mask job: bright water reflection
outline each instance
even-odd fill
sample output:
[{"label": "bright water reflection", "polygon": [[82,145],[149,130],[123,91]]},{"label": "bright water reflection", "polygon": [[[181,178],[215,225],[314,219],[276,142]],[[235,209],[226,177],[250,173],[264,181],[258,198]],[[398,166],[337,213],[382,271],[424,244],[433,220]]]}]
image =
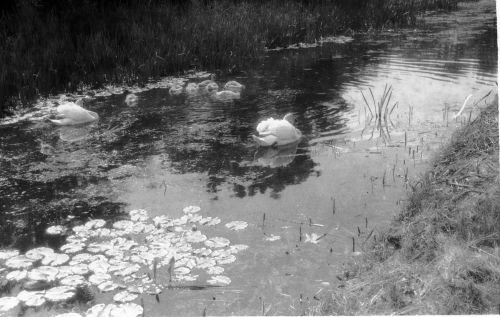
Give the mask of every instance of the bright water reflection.
[{"label": "bright water reflection", "polygon": [[[101,116],[97,123],[80,127],[55,127],[44,121],[14,123],[0,126],[0,206],[2,210],[0,238],[3,244],[23,249],[47,243],[55,247],[61,241],[48,241],[44,231],[48,225],[59,223],[71,225],[90,217],[111,219],[130,209],[145,208],[153,215],[179,216],[186,205],[200,205],[204,216],[220,217],[224,223],[240,219],[250,224],[246,230],[231,233],[223,226],[207,230],[208,234],[228,237],[232,244],[248,244],[250,248],[239,254],[238,261],[227,267],[226,273],[233,281],[230,286],[217,290],[193,291],[167,290],[159,303],[146,298],[146,315],[154,315],[168,306],[172,315],[200,314],[206,307],[208,314],[260,314],[263,300],[273,314],[301,314],[300,297],[311,299],[319,290],[335,286],[338,267],[351,251],[353,237],[358,251],[369,234],[390,221],[405,194],[407,183],[418,174],[452,129],[476,114],[493,95],[480,99],[496,88],[497,55],[494,2],[483,1],[463,4],[458,12],[433,14],[424,18],[426,25],[415,29],[356,36],[353,42],[342,44],[326,44],[317,48],[269,52],[263,63],[238,78],[218,78],[219,83],[234,79],[246,84],[241,99],[229,102],[216,101],[204,94],[171,96],[166,88],[137,92],[137,102],[126,102],[126,93],[97,98],[86,105]],[[258,149],[251,138],[257,123],[268,116],[281,117],[288,112],[296,112],[299,128],[305,137],[299,144],[279,149]],[[377,99],[387,85],[392,87],[392,100],[399,103],[390,117],[390,143],[386,144],[367,128],[368,119],[361,91],[368,97],[370,87]],[[451,119],[469,93],[474,95],[461,120]],[[305,242],[305,233],[323,236],[317,244]],[[273,234],[281,238],[273,242],[266,240]]]}]

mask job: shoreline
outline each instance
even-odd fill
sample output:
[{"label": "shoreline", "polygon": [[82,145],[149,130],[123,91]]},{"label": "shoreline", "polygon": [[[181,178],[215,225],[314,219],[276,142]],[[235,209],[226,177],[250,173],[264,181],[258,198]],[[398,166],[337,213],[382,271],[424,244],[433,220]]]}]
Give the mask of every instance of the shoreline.
[{"label": "shoreline", "polygon": [[271,0],[257,4],[253,2],[220,0],[216,1],[191,1],[187,6],[173,2],[150,1],[147,6],[138,6],[131,2],[87,2],[80,7],[65,7],[47,3],[37,6],[25,1],[2,12],[4,18],[0,24],[0,41],[7,44],[0,48],[0,63],[5,66],[0,71],[0,118],[21,107],[27,107],[34,98],[65,92],[69,93],[79,91],[82,86],[101,87],[106,84],[123,84],[144,83],[151,79],[178,74],[185,71],[202,69],[223,74],[236,74],[264,56],[267,49],[273,49],[299,43],[313,43],[325,37],[349,34],[353,32],[414,25],[418,15],[428,10],[450,10],[457,7],[458,0],[419,1],[408,3],[395,0],[332,3],[326,2],[292,1],[285,4],[277,0]]},{"label": "shoreline", "polygon": [[310,308],[310,313],[324,315],[417,314],[497,314],[500,303],[500,193],[499,179],[498,97],[495,102],[484,109],[476,119],[454,132],[450,142],[433,160],[429,171],[415,184],[406,205],[390,226],[372,237],[361,256],[353,257],[347,264],[349,268],[337,277],[340,282],[339,288],[321,300],[320,304]]}]

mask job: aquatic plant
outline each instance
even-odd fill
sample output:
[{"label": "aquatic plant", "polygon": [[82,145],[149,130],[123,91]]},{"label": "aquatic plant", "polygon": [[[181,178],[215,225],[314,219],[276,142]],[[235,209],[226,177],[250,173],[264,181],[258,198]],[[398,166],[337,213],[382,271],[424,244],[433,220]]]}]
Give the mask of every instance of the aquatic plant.
[{"label": "aquatic plant", "polygon": [[[221,275],[224,271],[223,266],[236,261],[235,254],[246,249],[246,245],[232,245],[229,239],[221,237],[207,238],[198,228],[193,231],[192,225],[200,227],[214,225],[221,222],[219,218],[204,217],[200,214],[201,208],[197,206],[188,206],[183,209],[184,215],[176,219],[161,215],[151,220],[146,210],[138,209],[129,212],[129,218],[109,223],[102,219],[93,219],[69,229],[60,230],[59,225],[47,229],[51,232],[67,233],[66,244],[62,245],[59,253],[48,247],[38,247],[21,254],[14,250],[0,250],[0,274],[7,280],[13,283],[36,284],[36,290],[23,290],[15,296],[0,297],[0,312],[10,312],[18,307],[39,307],[48,302],[64,302],[70,300],[86,302],[94,297],[92,292],[113,292],[121,290],[112,296],[114,301],[124,303],[136,300],[139,294],[159,294],[163,289],[179,287],[186,282],[197,282],[202,271],[207,274],[206,285],[224,286],[232,283],[229,277]],[[142,307],[136,304],[98,304],[87,311],[86,315],[113,316],[123,309],[133,309],[131,316],[138,316],[142,311]],[[248,225],[241,221],[228,222],[227,227],[237,231],[243,229]],[[165,271],[161,267],[167,267],[168,281],[164,276]]]},{"label": "aquatic plant", "polygon": [[371,104],[367,99],[362,90],[361,92],[364,102],[365,114],[367,108],[369,113],[368,122],[365,122],[366,126],[362,133],[371,125],[372,120],[374,120],[375,124],[372,128],[372,136],[373,138],[373,133],[376,129],[380,132],[380,136],[385,140],[390,140],[389,123],[394,126],[391,120],[390,121],[390,116],[394,110],[398,103],[390,104],[392,96],[392,86],[388,86],[386,84],[383,92],[379,100],[376,100],[372,91],[370,87],[369,89],[371,100]]}]

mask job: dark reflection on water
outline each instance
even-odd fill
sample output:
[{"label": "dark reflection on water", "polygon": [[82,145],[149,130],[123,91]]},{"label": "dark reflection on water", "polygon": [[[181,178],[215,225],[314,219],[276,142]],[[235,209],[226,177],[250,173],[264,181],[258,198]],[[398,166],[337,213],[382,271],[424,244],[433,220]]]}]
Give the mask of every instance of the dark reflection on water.
[{"label": "dark reflection on water", "polygon": [[[473,71],[478,81],[491,85],[496,67],[496,27],[477,20],[478,27],[459,31],[457,36],[439,32],[441,25],[431,25],[427,28],[374,35],[359,35],[350,43],[325,45],[314,49],[271,52],[261,65],[257,65],[237,79],[247,85],[242,98],[231,103],[217,102],[205,96],[170,96],[165,89],[157,89],[141,93],[137,105],[131,108],[125,104],[125,94],[96,99],[87,105],[102,118],[96,124],[80,127],[56,127],[46,122],[30,123],[26,122],[0,126],[0,229],[0,243],[25,249],[32,244],[42,244],[47,237],[42,233],[47,224],[68,223],[93,217],[111,218],[121,213],[125,205],[116,199],[111,172],[125,165],[139,166],[152,155],[162,155],[161,167],[177,174],[194,173],[206,175],[206,191],[215,195],[228,183],[236,198],[256,197],[259,192],[277,199],[287,186],[300,184],[320,175],[311,148],[319,137],[330,141],[351,132],[348,114],[357,114],[361,100],[346,100],[345,95],[362,88],[382,86],[389,81],[400,82],[396,94],[414,89],[409,80],[415,76],[425,85],[433,86],[437,81],[448,82],[469,78]],[[298,120],[297,126],[305,136],[297,147],[282,151],[274,149],[257,149],[251,138],[258,121],[269,116],[280,117],[289,112],[295,112]],[[399,96],[398,100],[402,103],[409,97]],[[219,78],[220,83],[235,78]],[[426,84],[423,77],[432,79]]]}]

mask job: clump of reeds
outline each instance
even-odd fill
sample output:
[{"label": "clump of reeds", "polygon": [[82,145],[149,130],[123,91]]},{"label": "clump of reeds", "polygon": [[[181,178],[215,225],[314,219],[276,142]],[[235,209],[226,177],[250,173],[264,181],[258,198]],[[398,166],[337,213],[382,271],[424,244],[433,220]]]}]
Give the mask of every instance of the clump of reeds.
[{"label": "clump of reeds", "polygon": [[392,92],[392,86],[389,86],[386,84],[383,92],[380,98],[377,101],[370,87],[369,90],[371,98],[371,102],[370,103],[361,90],[361,93],[364,101],[365,113],[368,108],[368,121],[366,124],[368,127],[372,121],[375,121],[374,129],[376,129],[380,132],[380,136],[386,140],[390,139],[389,126],[389,122],[393,127],[394,125],[390,119],[390,116],[398,104],[398,101],[391,104]]}]

